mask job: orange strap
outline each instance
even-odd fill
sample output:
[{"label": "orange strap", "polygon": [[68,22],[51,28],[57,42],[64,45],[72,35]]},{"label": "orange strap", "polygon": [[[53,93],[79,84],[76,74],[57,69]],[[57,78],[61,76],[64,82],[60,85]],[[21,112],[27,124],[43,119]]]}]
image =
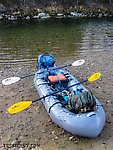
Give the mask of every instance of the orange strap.
[{"label": "orange strap", "polygon": [[48,78],[50,81],[51,82],[55,82],[59,81],[59,79],[62,81],[66,80],[66,77],[61,73],[56,76],[54,76],[52,75],[48,76]]}]

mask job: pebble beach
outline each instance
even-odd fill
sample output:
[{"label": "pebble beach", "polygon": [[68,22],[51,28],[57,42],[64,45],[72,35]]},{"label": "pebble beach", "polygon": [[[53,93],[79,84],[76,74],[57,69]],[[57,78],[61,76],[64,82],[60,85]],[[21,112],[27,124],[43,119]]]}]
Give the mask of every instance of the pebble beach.
[{"label": "pebble beach", "polygon": [[83,59],[85,60],[85,63],[81,66],[75,68],[71,67],[64,68],[70,72],[80,81],[84,80],[91,76],[93,73],[100,72],[102,74],[101,78],[96,81],[92,83],[87,82],[83,84],[88,90],[92,92],[102,105],[105,111],[106,116],[106,120],[105,125],[101,133],[98,137],[94,138],[78,137],[80,136],[73,135],[67,132],[55,124],[51,119],[46,111],[42,102],[40,100],[25,110],[19,113],[14,115],[10,115],[7,110],[12,104],[19,102],[23,100],[34,100],[40,97],[39,96],[36,90],[33,86],[33,76],[21,80],[15,83],[8,86],[2,85],[1,81],[7,77],[16,76],[22,76],[30,74],[35,73],[37,70],[36,66],[32,67],[25,68],[24,66],[17,67],[16,65],[11,67],[7,68],[0,67],[0,149],[3,150],[9,149],[14,150],[57,150],[112,150],[113,146],[113,88],[113,50],[109,51],[90,52],[76,56],[77,55],[64,58],[57,57],[56,61],[56,65],[60,66],[72,63],[74,60]]}]

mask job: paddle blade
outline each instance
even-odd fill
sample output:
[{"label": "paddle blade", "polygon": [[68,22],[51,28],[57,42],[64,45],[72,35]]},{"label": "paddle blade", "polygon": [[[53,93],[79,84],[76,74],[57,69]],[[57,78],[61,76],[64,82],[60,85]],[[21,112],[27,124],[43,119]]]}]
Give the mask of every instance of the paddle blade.
[{"label": "paddle blade", "polygon": [[2,79],[2,84],[5,85],[9,85],[16,82],[20,80],[20,77],[9,77],[11,78],[7,78],[3,80]]},{"label": "paddle blade", "polygon": [[99,71],[98,73],[96,73],[91,76],[90,77],[88,80],[90,82],[92,82],[100,78],[101,74]]},{"label": "paddle blade", "polygon": [[25,109],[31,105],[32,103],[32,101],[21,101],[23,102],[19,102],[15,104],[8,108],[8,112],[11,114],[14,114],[19,112]]},{"label": "paddle blade", "polygon": [[85,61],[86,60],[78,60],[74,62],[73,61],[72,66],[78,66],[82,65]]}]

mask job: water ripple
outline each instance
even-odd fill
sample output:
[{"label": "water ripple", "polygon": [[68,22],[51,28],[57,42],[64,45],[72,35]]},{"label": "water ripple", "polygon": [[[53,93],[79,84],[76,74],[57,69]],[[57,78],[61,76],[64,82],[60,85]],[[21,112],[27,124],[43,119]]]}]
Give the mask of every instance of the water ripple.
[{"label": "water ripple", "polygon": [[10,24],[9,26],[8,26],[4,24],[0,24],[0,65],[6,67],[4,66],[11,65],[25,65],[36,64],[36,60],[39,54],[46,52],[49,52],[53,54],[54,54],[55,59],[57,57],[67,57],[75,55],[87,54],[91,52],[112,51],[113,49],[113,21],[97,19],[97,20],[84,20],[79,21],[75,19],[75,20],[68,21],[70,20],[61,20],[57,22],[53,20],[48,22],[49,21],[36,22],[19,25]]}]

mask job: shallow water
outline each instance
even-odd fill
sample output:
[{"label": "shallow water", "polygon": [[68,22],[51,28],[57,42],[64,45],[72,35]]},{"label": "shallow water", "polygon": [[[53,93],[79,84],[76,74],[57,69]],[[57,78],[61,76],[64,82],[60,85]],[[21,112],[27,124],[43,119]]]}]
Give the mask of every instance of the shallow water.
[{"label": "shallow water", "polygon": [[30,22],[26,22],[24,21],[20,23],[14,22],[0,22],[0,67],[10,67],[13,65],[24,65],[28,67],[29,66],[36,64],[36,60],[38,55],[45,52],[49,52],[52,53],[55,58],[64,57],[70,57],[74,55],[82,55],[90,53],[88,52],[109,51],[113,51],[113,20],[109,19],[57,19],[55,20],[37,20]]}]

